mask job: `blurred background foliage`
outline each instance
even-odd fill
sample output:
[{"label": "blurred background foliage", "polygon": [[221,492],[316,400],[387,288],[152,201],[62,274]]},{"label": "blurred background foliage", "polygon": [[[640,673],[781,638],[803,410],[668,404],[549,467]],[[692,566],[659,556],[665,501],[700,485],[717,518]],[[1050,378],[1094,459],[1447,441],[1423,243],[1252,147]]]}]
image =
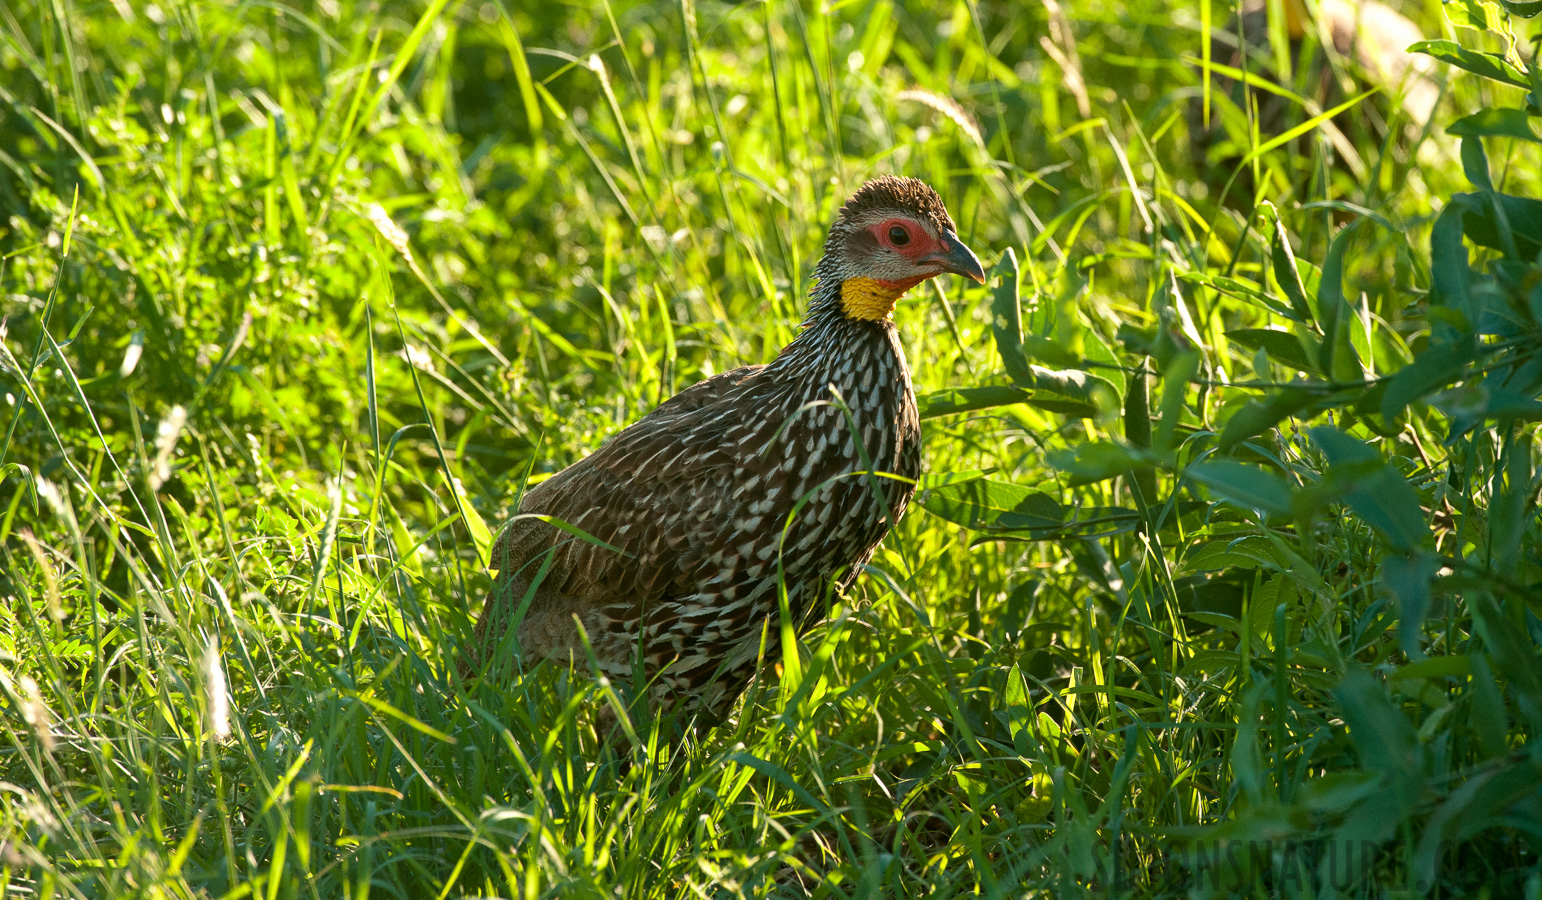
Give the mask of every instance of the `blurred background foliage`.
[{"label": "blurred background foliage", "polygon": [[[1542,641],[1536,422],[1542,418],[1542,183],[1534,2],[1402,4],[1430,42],[1398,81],[1327,39],[1338,4],[1308,3],[1305,34],[1290,33],[1290,1],[1250,8],[1266,38],[1239,57],[1235,10],[1220,3],[572,3],[322,0],[238,3],[22,0],[0,7],[0,784],[0,893],[22,896],[794,896],[1265,893],[1540,896]],[[804,642],[802,666],[756,683],[730,724],[670,748],[670,723],[637,722],[638,741],[602,749],[591,724],[614,688],[578,671],[467,685],[453,663],[487,587],[486,546],[526,484],[571,462],[681,387],[729,367],[768,360],[795,332],[824,230],[847,193],[882,171],[933,183],[994,275],[989,286],[927,285],[896,312],[925,413],[927,476],[917,503],[858,586]]]}]

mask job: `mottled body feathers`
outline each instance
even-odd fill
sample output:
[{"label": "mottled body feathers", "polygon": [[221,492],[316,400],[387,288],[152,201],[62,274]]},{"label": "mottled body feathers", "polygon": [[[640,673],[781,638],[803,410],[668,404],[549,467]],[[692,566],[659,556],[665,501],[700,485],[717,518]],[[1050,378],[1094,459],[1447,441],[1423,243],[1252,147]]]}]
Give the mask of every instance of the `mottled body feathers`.
[{"label": "mottled body feathers", "polygon": [[[886,178],[871,183],[848,201],[827,242],[803,331],[770,363],[725,372],[685,389],[576,464],[529,489],[494,551],[498,583],[479,624],[476,644],[483,662],[507,646],[535,658],[586,659],[574,620],[581,623],[602,671],[627,685],[639,660],[653,702],[699,710],[710,720],[721,718],[752,676],[765,639],[770,653],[779,646],[779,583],[784,583],[794,624],[801,628],[829,585],[848,586],[905,509],[921,471],[919,423],[910,374],[891,318],[852,318],[840,304],[841,282],[875,270],[892,275],[899,262],[847,250],[855,234],[897,220],[955,254],[950,264],[916,263],[903,279],[926,267],[951,272],[963,266],[946,212],[932,190],[915,180]],[[592,537],[587,541],[549,523],[548,516]],[[522,604],[526,607],[513,643],[507,633]]]}]

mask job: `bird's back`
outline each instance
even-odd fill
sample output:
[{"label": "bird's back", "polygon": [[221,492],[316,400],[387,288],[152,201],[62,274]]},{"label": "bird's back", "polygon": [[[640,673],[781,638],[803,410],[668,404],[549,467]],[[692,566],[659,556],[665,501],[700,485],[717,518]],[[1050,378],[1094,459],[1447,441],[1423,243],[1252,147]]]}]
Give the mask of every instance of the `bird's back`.
[{"label": "bird's back", "polygon": [[[784,579],[796,624],[802,624],[824,582],[865,562],[913,493],[913,483],[879,476],[856,476],[866,456],[875,470],[914,480],[919,474],[919,428],[910,381],[891,324],[851,323],[845,346],[862,351],[822,366],[794,342],[773,365],[735,369],[691,386],[618,434],[594,453],[530,489],[495,549],[494,566],[501,574],[479,627],[478,645],[495,653],[528,593],[529,602],[517,633],[519,649],[529,657],[585,657],[573,619],[580,621],[603,671],[627,679],[639,657],[658,700],[689,695],[712,713],[736,696],[752,672],[767,623],[773,648],[779,633],[778,571]],[[831,385],[847,407],[836,405]]]}]

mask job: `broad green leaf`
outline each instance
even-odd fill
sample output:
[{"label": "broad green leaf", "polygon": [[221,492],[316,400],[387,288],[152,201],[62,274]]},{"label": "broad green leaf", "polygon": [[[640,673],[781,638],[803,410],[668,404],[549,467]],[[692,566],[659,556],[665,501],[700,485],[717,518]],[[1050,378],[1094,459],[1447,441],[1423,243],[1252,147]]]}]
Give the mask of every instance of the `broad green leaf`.
[{"label": "broad green leaf", "polygon": [[1525,76],[1498,55],[1466,49],[1451,40],[1429,40],[1414,43],[1406,49],[1411,53],[1423,53],[1456,67],[1478,75],[1528,90],[1531,86]]},{"label": "broad green leaf", "polygon": [[1333,240],[1324,264],[1317,297],[1317,307],[1324,338],[1319,350],[1318,369],[1340,382],[1349,382],[1362,378],[1361,364],[1349,336],[1349,320],[1352,313],[1344,299],[1342,283],[1343,259],[1354,225],[1350,225],[1340,230]]},{"label": "broad green leaf", "polygon": [[1055,370],[1033,365],[1029,369],[1029,381],[1027,385],[1032,392],[1032,403],[1047,409],[1057,409],[1081,418],[1094,415],[1101,409],[1115,407],[1118,402],[1118,395],[1113,386],[1104,378],[1081,370]]},{"label": "broad green leaf", "polygon": [[1225,424],[1218,442],[1218,449],[1223,453],[1275,426],[1284,419],[1311,405],[1315,400],[1328,395],[1300,388],[1280,388],[1260,400],[1251,401],[1231,416]]},{"label": "broad green leaf", "polygon": [[1423,352],[1410,364],[1399,370],[1392,377],[1382,397],[1381,414],[1391,423],[1408,405],[1459,379],[1471,357],[1464,345],[1452,346],[1432,346]]},{"label": "broad green leaf", "polygon": [[1022,387],[1002,385],[952,389],[934,392],[918,397],[919,416],[924,419],[994,407],[1022,403],[1076,418],[1096,417],[1101,409],[1117,404],[1117,392],[1106,379],[1080,370],[1053,370],[1029,364]]},{"label": "broad green leaf", "polygon": [[972,530],[983,530],[1058,526],[1064,520],[1064,508],[1056,499],[1046,494],[1017,484],[980,478],[957,483],[928,487],[920,493],[919,504],[934,515]]},{"label": "broad green leaf", "polygon": [[1160,418],[1157,424],[1154,447],[1161,454],[1171,449],[1174,431],[1184,410],[1184,400],[1191,381],[1197,372],[1201,362],[1201,354],[1196,350],[1186,350],[1176,355],[1163,372],[1163,386],[1160,404]]},{"label": "broad green leaf", "polygon": [[1191,272],[1180,273],[1179,279],[1186,283],[1203,285],[1223,294],[1251,301],[1279,315],[1295,320],[1300,320],[1300,312],[1296,309],[1281,303],[1267,292],[1249,282],[1206,272]]},{"label": "broad green leaf", "polygon": [[1542,13],[1542,0],[1500,0],[1501,5],[1511,14],[1524,18],[1533,18]]},{"label": "broad green leaf", "polygon": [[1026,752],[1030,749],[1033,735],[1032,721],[1034,704],[1027,688],[1026,681],[1018,665],[1014,663],[1007,673],[1003,697],[1003,712],[1016,750],[1021,753]]},{"label": "broad green leaf", "polygon": [[[1455,194],[1448,209],[1458,208],[1461,213],[1462,230],[1475,244],[1509,253],[1511,249],[1504,240],[1506,227],[1513,242],[1513,250],[1523,260],[1532,261],[1542,249],[1542,200],[1503,194]],[[1491,203],[1498,203],[1502,221],[1494,212]]]},{"label": "broad green leaf", "polygon": [[1012,386],[1000,385],[969,388],[948,389],[918,396],[917,402],[920,419],[928,419],[953,414],[1028,402],[1033,397],[1032,392]]},{"label": "broad green leaf", "polygon": [[[1201,651],[1189,665],[1185,666],[1184,672],[1199,671],[1214,671],[1235,666],[1239,656],[1233,651]],[[1234,617],[1225,614],[1200,610],[1186,610],[1184,614],[1187,618],[1227,631],[1240,635],[1244,627],[1242,623]],[[1208,655],[1213,657],[1204,664],[1195,665],[1199,658]],[[1224,665],[1214,665],[1218,658],[1225,661]]]},{"label": "broad green leaf", "polygon": [[1255,639],[1262,642],[1269,633],[1273,625],[1276,608],[1283,604],[1292,611],[1299,602],[1300,596],[1295,583],[1288,573],[1283,571],[1270,577],[1256,590],[1250,599],[1249,621],[1248,625]]},{"label": "broad green leaf", "polygon": [[1481,139],[1477,137],[1467,137],[1460,142],[1460,154],[1464,175],[1473,186],[1485,192],[1490,192],[1494,190],[1486,151]]},{"label": "broad green leaf", "polygon": [[1502,692],[1494,675],[1486,653],[1474,651],[1467,655],[1472,678],[1469,690],[1469,725],[1477,736],[1479,745],[1487,759],[1503,755],[1507,751],[1506,738],[1509,728],[1509,723]]},{"label": "broad green leaf", "polygon": [[1431,257],[1432,301],[1461,311],[1470,324],[1473,319],[1471,312],[1470,286],[1472,278],[1468,252],[1463,242],[1461,216],[1464,208],[1459,199],[1467,195],[1457,194],[1441,213],[1432,228],[1430,241]]},{"label": "broad green leaf", "polygon": [[1542,144],[1542,137],[1532,130],[1527,112],[1518,108],[1486,108],[1478,112],[1458,120],[1446,128],[1449,134],[1464,137],[1500,136],[1514,138]]},{"label": "broad green leaf", "polygon": [[1296,800],[1308,809],[1318,813],[1333,813],[1347,810],[1383,786],[1384,776],[1378,772],[1360,770],[1333,773],[1309,780],[1301,786]]},{"label": "broad green leaf", "polygon": [[1310,430],[1309,435],[1323,452],[1330,465],[1330,486],[1335,486],[1341,491],[1345,502],[1355,514],[1372,526],[1389,545],[1406,554],[1418,553],[1429,540],[1430,534],[1416,490],[1370,446],[1331,426],[1319,426]]},{"label": "broad green leaf", "polygon": [[1409,789],[1422,782],[1423,772],[1420,750],[1414,729],[1402,712],[1391,704],[1380,682],[1360,668],[1351,670],[1333,692],[1341,707],[1350,738],[1358,752],[1362,766],[1368,769],[1379,769],[1391,776],[1404,789],[1398,798],[1400,807],[1409,807],[1417,798]]},{"label": "broad green leaf", "polygon": [[930,473],[922,476],[918,485],[919,489],[923,490],[974,481],[985,477],[992,473],[995,469],[973,469],[967,470],[937,473]]},{"label": "broad green leaf", "polygon": [[1307,291],[1296,259],[1291,249],[1289,238],[1282,221],[1276,216],[1274,238],[1272,244],[1271,255],[1274,278],[1286,295],[1293,313],[1292,318],[1304,323],[1313,322],[1312,310],[1307,301]]},{"label": "broad green leaf", "polygon": [[1266,539],[1256,536],[1246,536],[1235,540],[1214,540],[1195,548],[1185,555],[1179,570],[1180,574],[1186,575],[1218,571],[1234,568],[1256,568],[1263,566],[1274,569],[1281,568],[1273,552],[1272,546]]},{"label": "broad green leaf", "polygon": [[1074,366],[1082,361],[1078,355],[1050,339],[1036,334],[1029,333],[1022,336],[1023,351],[1026,358],[1040,361],[1059,366]]},{"label": "broad green leaf", "polygon": [[1288,515],[1290,511],[1290,487],[1281,476],[1260,467],[1231,460],[1208,460],[1188,467],[1186,472],[1189,477],[1204,485],[1220,498],[1242,507],[1278,515]]},{"label": "broad green leaf", "polygon": [[[1127,442],[1138,451],[1149,451],[1152,444],[1152,418],[1150,410],[1150,394],[1151,366],[1149,358],[1140,358],[1132,374],[1126,391],[1122,420],[1124,435]],[[1131,468],[1129,475],[1129,486],[1138,506],[1145,510],[1159,501],[1157,482],[1154,467],[1148,464]]]},{"label": "broad green leaf", "polygon": [[451,480],[451,488],[456,493],[457,505],[469,530],[479,560],[484,569],[490,564],[494,536],[479,513],[474,507],[459,478]]},{"label": "broad green leaf", "polygon": [[1442,859],[1448,859],[1451,845],[1503,821],[1502,814],[1522,800],[1534,797],[1542,783],[1542,764],[1534,759],[1525,759],[1478,771],[1450,792],[1426,823],[1409,867],[1408,876],[1413,884],[1437,885],[1438,869]]},{"label": "broad green leaf", "polygon": [[1442,9],[1454,24],[1497,33],[1503,33],[1506,29],[1504,12],[1498,4],[1489,0],[1443,0]]},{"label": "broad green leaf", "polygon": [[1049,453],[1048,462],[1054,467],[1070,473],[1072,485],[1093,483],[1124,474],[1134,467],[1149,464],[1147,460],[1135,450],[1107,441],[1095,441],[1078,445],[1074,451],[1061,450]]},{"label": "broad green leaf", "polygon": [[1300,371],[1317,372],[1316,364],[1308,359],[1300,338],[1290,331],[1272,328],[1245,328],[1225,331],[1226,336],[1253,350],[1264,349],[1271,359],[1278,363]]},{"label": "broad green leaf", "polygon": [[1480,593],[1475,593],[1468,598],[1475,613],[1476,631],[1481,634],[1485,645],[1500,675],[1504,676],[1519,702],[1520,709],[1534,727],[1542,726],[1542,658],[1526,630],[1517,627],[1492,598]]},{"label": "broad green leaf", "polygon": [[1026,387],[1031,383],[1027,358],[1024,352],[1019,293],[1020,270],[1013,249],[1008,247],[989,276],[993,280],[992,323],[996,344],[1008,374],[1014,382]]},{"label": "broad green leaf", "polygon": [[1469,657],[1464,655],[1446,655],[1428,658],[1397,668],[1388,675],[1389,681],[1425,679],[1456,678],[1465,679],[1472,673],[1472,666]]},{"label": "broad green leaf", "polygon": [[1125,395],[1125,403],[1123,411],[1123,426],[1126,439],[1135,448],[1150,449],[1152,434],[1152,419],[1150,409],[1150,392],[1151,368],[1149,360],[1141,359],[1131,375],[1131,381]]},{"label": "broad green leaf", "polygon": [[[1087,329],[1084,333],[1084,349],[1089,369],[1096,369],[1111,385],[1121,398],[1127,390],[1128,377],[1123,368],[1123,362],[1095,329]],[[1101,364],[1101,367],[1091,364]]]},{"label": "broad green leaf", "polygon": [[1421,645],[1422,625],[1430,607],[1431,595],[1431,582],[1438,566],[1437,558],[1426,553],[1412,556],[1390,555],[1383,561],[1381,577],[1383,585],[1398,603],[1399,617],[1397,632],[1400,645],[1410,660],[1423,660],[1425,655]]},{"label": "broad green leaf", "polygon": [[[1512,438],[1505,443],[1502,461],[1503,480],[1496,478],[1490,483],[1499,489],[1489,504],[1489,545],[1495,568],[1501,576],[1514,579],[1519,571],[1524,555],[1529,555],[1523,550],[1530,521],[1537,511],[1530,504],[1537,491],[1532,477],[1531,438],[1516,440]],[[1536,401],[1526,400],[1534,406],[1541,407]]]},{"label": "broad green leaf", "polygon": [[1324,454],[1330,466],[1344,466],[1357,463],[1372,463],[1379,462],[1383,459],[1378,452],[1364,442],[1350,436],[1338,429],[1330,426],[1319,426],[1310,429],[1309,433],[1314,442]]}]

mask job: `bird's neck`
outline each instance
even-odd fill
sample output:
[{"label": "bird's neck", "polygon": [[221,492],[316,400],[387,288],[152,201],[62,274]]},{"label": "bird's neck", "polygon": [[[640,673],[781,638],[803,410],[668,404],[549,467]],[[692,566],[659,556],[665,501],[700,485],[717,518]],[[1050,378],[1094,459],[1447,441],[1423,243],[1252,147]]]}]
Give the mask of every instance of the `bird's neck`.
[{"label": "bird's neck", "polygon": [[[811,294],[808,310],[799,335],[783,349],[771,366],[806,383],[811,400],[828,400],[830,385],[845,394],[864,385],[870,386],[878,382],[898,382],[896,397],[911,393],[908,368],[892,316],[888,314],[904,288],[897,290],[869,279],[841,279],[822,262],[816,270],[817,283]],[[882,315],[875,315],[877,305],[888,304]],[[854,316],[853,311],[868,313]],[[892,299],[885,299],[892,290]]]},{"label": "bird's neck", "polygon": [[811,293],[808,311],[804,324],[805,330],[828,318],[843,318],[867,322],[892,321],[892,313],[900,297],[923,280],[923,276],[894,281],[854,273],[846,269],[830,255],[826,255],[817,264],[814,275],[816,286]]},{"label": "bird's neck", "polygon": [[892,281],[866,277],[857,277],[844,280],[840,285],[839,305],[843,313],[850,318],[865,321],[880,321],[889,320],[899,298],[923,279],[919,277],[898,281]]}]

